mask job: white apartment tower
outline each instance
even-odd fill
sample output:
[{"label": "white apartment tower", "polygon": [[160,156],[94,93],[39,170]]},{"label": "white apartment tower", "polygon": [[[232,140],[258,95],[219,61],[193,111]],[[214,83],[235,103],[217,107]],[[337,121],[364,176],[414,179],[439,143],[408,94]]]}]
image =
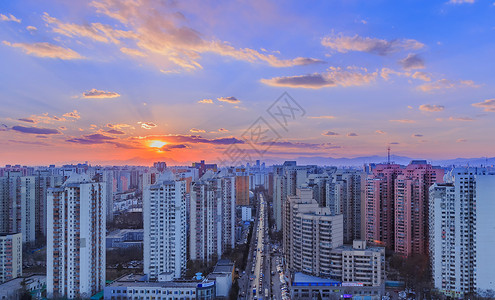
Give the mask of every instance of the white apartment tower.
[{"label": "white apartment tower", "polygon": [[331,250],[343,244],[343,215],[333,215],[328,207],[319,207],[318,203],[312,197],[312,189],[297,189],[297,195],[293,196],[288,196],[284,204],[283,241],[283,247],[285,259],[288,267],[292,272],[301,272],[312,275],[322,277],[329,277],[332,275],[331,264]]},{"label": "white apartment tower", "polygon": [[177,180],[172,172],[167,170],[159,176],[155,184],[149,185],[145,188],[143,195],[144,244],[144,271],[149,279],[157,279],[160,274],[165,273],[172,273],[173,278],[179,278],[184,275],[186,268],[186,251],[187,241],[186,218],[186,181]]},{"label": "white apartment tower", "polygon": [[8,172],[7,176],[0,177],[0,208],[2,215],[0,215],[0,232],[22,233],[23,242],[34,242],[36,229],[35,214],[35,208],[37,196],[37,178],[34,176],[22,176],[22,172]]},{"label": "white apartment tower", "polygon": [[20,233],[8,234],[0,233],[0,283],[22,276],[22,234]]},{"label": "white apartment tower", "polygon": [[198,181],[194,182],[191,189],[190,210],[190,259],[194,260],[209,261],[219,258],[226,251],[235,247],[235,204],[236,200],[235,193],[235,176],[223,174],[216,174],[211,171],[207,171]]},{"label": "white apartment tower", "polygon": [[106,187],[104,183],[97,183],[92,181],[87,174],[79,174],[73,173],[60,188],[49,188],[47,199],[47,218],[48,222],[47,231],[47,290],[48,298],[88,298],[105,287],[105,274],[106,260],[105,251],[106,219]]},{"label": "white apartment tower", "polygon": [[489,174],[485,168],[456,168],[446,175],[446,184],[435,184],[430,187],[429,211],[429,249],[432,272],[435,287],[450,296],[459,297],[466,293],[478,293],[482,295],[488,290],[495,290],[495,269],[492,264],[495,241],[495,219],[493,215],[495,208],[495,174]]}]

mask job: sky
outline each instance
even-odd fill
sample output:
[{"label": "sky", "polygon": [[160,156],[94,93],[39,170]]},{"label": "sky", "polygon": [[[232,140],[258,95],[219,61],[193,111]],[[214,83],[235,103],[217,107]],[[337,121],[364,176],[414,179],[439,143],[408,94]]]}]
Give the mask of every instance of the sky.
[{"label": "sky", "polygon": [[394,154],[429,159],[495,156],[495,0],[395,1],[336,0],[332,1],[156,1],[149,0],[41,1],[0,1],[0,164],[48,165],[88,161],[95,164],[136,165],[162,160],[176,166],[200,160],[229,164],[258,159],[284,160],[300,157],[355,157],[385,154],[390,145]]}]

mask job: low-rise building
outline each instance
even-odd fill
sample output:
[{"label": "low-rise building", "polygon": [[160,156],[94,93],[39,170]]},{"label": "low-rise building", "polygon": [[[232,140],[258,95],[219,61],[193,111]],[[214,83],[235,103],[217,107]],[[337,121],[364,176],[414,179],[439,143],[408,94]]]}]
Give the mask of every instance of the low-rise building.
[{"label": "low-rise building", "polygon": [[353,284],[342,282],[338,280],[313,276],[297,272],[293,274],[290,284],[291,295],[291,299],[306,300],[318,299],[318,295],[322,299],[338,299],[345,298],[375,300],[380,300],[384,292],[383,287],[370,287],[361,285],[357,283]]},{"label": "low-rise building", "polygon": [[[125,275],[104,288],[104,300],[123,300],[160,299],[164,299],[203,300],[212,300],[216,298],[216,286],[215,281],[200,277],[193,280],[181,280],[159,281],[147,281],[147,276],[143,275]],[[170,279],[171,275],[158,278],[164,280]]]},{"label": "low-rise building", "polygon": [[235,265],[231,261],[222,259],[218,261],[212,273],[207,276],[207,280],[208,279],[216,282],[216,297],[228,298],[233,282],[234,278]]},{"label": "low-rise building", "polygon": [[27,293],[31,295],[32,299],[42,299],[42,293],[46,288],[46,275],[30,275],[32,276],[21,278],[17,278],[4,283],[0,285],[0,299],[4,299],[15,300],[22,299],[23,294]]},{"label": "low-rise building", "polygon": [[106,249],[117,248],[128,248],[132,247],[143,248],[144,229],[122,229],[118,230],[112,232],[106,236]]},{"label": "low-rise building", "polygon": [[366,241],[362,240],[354,240],[352,245],[344,245],[332,250],[331,253],[331,258],[332,278],[342,281],[343,283],[356,284],[359,286],[376,287],[384,286],[385,282],[385,248],[381,247],[367,247]]}]

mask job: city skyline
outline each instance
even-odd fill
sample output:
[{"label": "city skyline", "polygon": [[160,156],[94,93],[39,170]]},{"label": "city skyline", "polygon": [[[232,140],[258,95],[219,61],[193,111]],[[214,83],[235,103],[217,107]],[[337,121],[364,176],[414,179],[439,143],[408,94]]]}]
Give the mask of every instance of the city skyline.
[{"label": "city skyline", "polygon": [[[233,143],[250,153],[253,159],[282,160],[303,157],[356,157],[385,154],[387,146],[391,145],[395,155],[438,160],[462,157],[493,157],[495,141],[489,138],[494,127],[495,97],[492,54],[495,25],[493,1],[456,0],[414,3],[342,1],[332,3],[314,2],[310,7],[302,3],[245,2],[178,2],[97,0],[90,3],[37,2],[33,1],[5,2],[0,5],[0,52],[3,68],[0,77],[0,144],[2,148],[1,164],[59,164],[86,161],[99,164],[141,165],[160,160],[172,165],[186,165],[201,158],[216,163]],[[281,135],[262,156],[241,137],[259,117],[263,118]],[[286,91],[306,112],[290,122],[288,128],[282,128],[267,114],[267,110]]]}]

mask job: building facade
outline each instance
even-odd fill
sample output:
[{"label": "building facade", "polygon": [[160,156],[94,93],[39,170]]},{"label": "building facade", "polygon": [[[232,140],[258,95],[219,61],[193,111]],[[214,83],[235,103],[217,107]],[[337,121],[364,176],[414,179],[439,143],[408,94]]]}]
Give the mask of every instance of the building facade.
[{"label": "building facade", "polygon": [[384,287],[385,281],[385,247],[367,247],[366,241],[362,240],[354,240],[352,246],[348,245],[341,246],[332,250],[331,254],[332,258],[332,277],[345,283],[352,283],[357,286],[374,287]]},{"label": "building facade", "polygon": [[190,207],[190,259],[195,260],[208,261],[212,261],[220,257],[226,251],[234,248],[235,244],[235,177],[224,174],[218,174],[208,170],[199,181],[193,182],[191,190]]},{"label": "building facade", "polygon": [[317,202],[312,197],[312,189],[306,189],[297,189],[297,196],[288,196],[284,204],[284,210],[283,247],[284,255],[287,266],[291,272],[302,272],[306,274],[323,277],[329,277],[332,275],[331,270],[331,250],[343,244],[343,215],[332,215],[329,209],[325,207],[319,207]]},{"label": "building facade", "polygon": [[22,234],[20,233],[8,234],[0,233],[0,283],[22,276]]},{"label": "building facade", "polygon": [[490,290],[495,290],[495,270],[491,263],[495,237],[493,230],[495,223],[493,216],[495,209],[495,174],[489,173],[483,168],[456,168],[447,174],[447,183],[434,185],[430,188],[429,209],[429,250],[434,286],[449,296],[461,297],[467,293],[478,293],[483,296]]},{"label": "building facade", "polygon": [[116,280],[104,289],[104,300],[131,300],[154,299],[167,300],[172,299],[195,300],[211,300],[216,299],[216,286],[215,281],[208,280],[203,278],[196,280],[178,280],[156,281],[148,281],[145,276],[135,275],[127,275]]},{"label": "building facade", "polygon": [[433,166],[424,161],[413,161],[406,167],[394,164],[385,164],[377,165],[366,179],[365,198],[365,238],[368,242],[385,246],[404,256],[414,254],[428,254],[428,210],[429,188],[432,184],[443,182],[444,170]]},{"label": "building facade", "polygon": [[105,249],[106,217],[106,186],[102,183],[93,182],[88,175],[75,173],[59,188],[52,188],[48,190],[47,217],[48,222],[47,239],[47,294],[49,298],[88,298],[105,287],[106,258]]},{"label": "building facade", "polygon": [[156,279],[161,274],[165,272],[173,272],[173,278],[179,278],[184,275],[186,268],[186,254],[187,240],[186,217],[186,185],[185,181],[177,180],[172,172],[168,171],[161,174],[156,183],[147,187],[143,194],[144,245],[144,271],[150,279]]}]

